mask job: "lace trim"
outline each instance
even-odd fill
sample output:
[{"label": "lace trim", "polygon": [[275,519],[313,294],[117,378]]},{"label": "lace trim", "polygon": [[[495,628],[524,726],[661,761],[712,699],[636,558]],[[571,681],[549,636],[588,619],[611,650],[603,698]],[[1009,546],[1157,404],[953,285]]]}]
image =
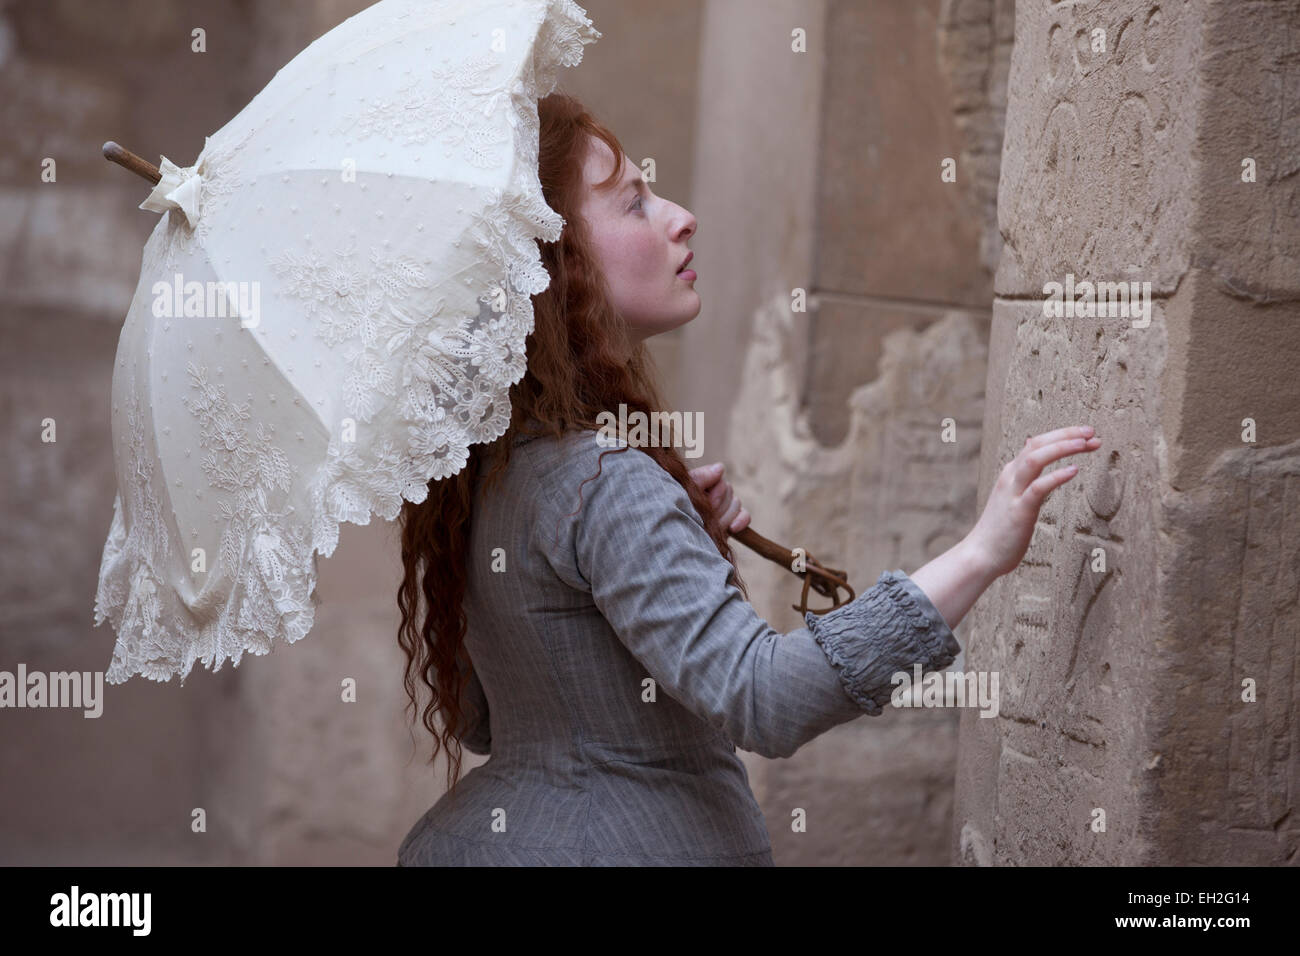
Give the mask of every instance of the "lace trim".
[{"label": "lace trim", "polygon": [[[207,366],[189,364],[191,396],[184,405],[195,418],[209,487],[219,492],[214,519],[223,523],[219,560],[194,598],[188,556],[178,553],[178,536],[159,504],[166,490],[154,470],[137,383],[131,380],[126,402],[126,466],[101,564],[94,623],[110,620],[119,634],[106,680],[119,684],[137,673],[154,680],[185,679],[197,660],[215,671],[229,658],[236,667],[245,652],[263,656],[279,641],[294,643],[311,629],[316,605],[316,552],[329,557],[337,546],[340,522],[368,525],[372,513],[392,521],[405,501],[424,502],[429,482],[457,473],[468,461],[469,445],[496,440],[509,428],[509,388],[525,373],[525,340],[535,324],[531,298],[550,284],[536,240],[556,241],[565,221],[546,204],[537,178],[538,100],[553,91],[560,67],[579,64],[584,46],[601,36],[574,0],[544,0],[534,54],[508,92],[506,116],[519,142],[512,185],[492,191],[471,232],[481,262],[491,262],[498,281],[476,290],[479,313],[458,317],[414,260],[361,254],[349,245],[321,254],[282,250],[269,258],[288,295],[308,304],[318,334],[329,344],[342,345],[349,368],[343,403],[360,422],[386,414],[385,428],[358,430],[358,441],[330,435],[324,463],[310,476],[296,475],[273,433],[209,379]],[[450,84],[447,100],[424,113],[403,109],[409,126],[401,126],[398,113],[370,105],[357,115],[357,135],[415,136],[444,134],[474,163],[491,155],[482,104],[471,88]],[[196,229],[171,214],[146,245],[145,262],[166,261],[168,267],[203,243],[217,210],[239,186],[235,160],[255,129],[234,138],[209,137],[196,167],[203,176],[201,218]],[[398,304],[413,290],[434,296],[427,315],[409,315]]]},{"label": "lace trim", "polygon": [[237,666],[245,652],[264,656],[276,639],[293,644],[310,630],[318,600],[315,593],[315,565],[305,530],[287,519],[295,509],[273,510],[268,504],[268,491],[288,494],[293,481],[288,459],[258,422],[249,434],[249,407],[228,401],[224,386],[213,386],[205,369],[189,364],[190,385],[199,395],[184,401],[200,422],[200,445],[209,451],[200,464],[212,487],[227,492],[232,500],[220,501],[214,517],[223,522],[219,561],[191,609],[168,579],[168,569],[187,566],[186,556],[178,555],[159,504],[152,457],[147,448],[139,391],[133,378],[127,400],[129,473],[140,480],[130,482],[125,512],[132,530],[127,534],[121,493],[115,496],[113,519],[102,562],[95,607],[95,624],[110,619],[119,636],[105,680],[118,684],[136,673],[162,682],[179,672],[183,681],[197,659],[216,671],[227,657]]},{"label": "lace trim", "polygon": [[891,698],[895,686],[890,678],[898,671],[912,672],[913,665],[920,662],[923,672],[947,668],[961,651],[951,630],[930,602],[918,600],[902,572],[884,571],[871,589],[835,611],[820,616],[806,611],[805,622],[839,676],[849,696],[870,715],[879,715]]}]

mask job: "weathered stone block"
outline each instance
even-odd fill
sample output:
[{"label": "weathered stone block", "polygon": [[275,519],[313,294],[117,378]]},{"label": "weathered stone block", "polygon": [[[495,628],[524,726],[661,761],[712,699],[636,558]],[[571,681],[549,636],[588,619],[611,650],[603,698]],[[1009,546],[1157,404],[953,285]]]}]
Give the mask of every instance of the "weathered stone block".
[{"label": "weathered stone block", "polygon": [[[990,274],[971,265],[981,262],[981,241],[987,242],[984,220],[991,218],[990,169],[983,157],[997,154],[988,137],[1001,138],[997,122],[977,124],[967,130],[958,120],[976,94],[963,70],[989,70],[989,21],[948,20],[943,71],[939,69],[939,0],[914,3],[830,3],[825,28],[828,51],[819,183],[815,286],[844,293],[986,308],[991,294]],[[947,157],[957,161],[956,182],[943,182],[941,163]],[[989,132],[983,139],[972,131],[980,126]]]}]

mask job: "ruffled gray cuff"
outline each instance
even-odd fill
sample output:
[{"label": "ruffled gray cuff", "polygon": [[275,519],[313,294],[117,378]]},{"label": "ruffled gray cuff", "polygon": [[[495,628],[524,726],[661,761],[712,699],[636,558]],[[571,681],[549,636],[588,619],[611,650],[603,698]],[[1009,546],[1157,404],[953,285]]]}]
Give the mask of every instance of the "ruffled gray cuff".
[{"label": "ruffled gray cuff", "polygon": [[922,590],[902,570],[882,572],[875,586],[841,607],[821,616],[806,611],[805,622],[838,674],[849,696],[870,715],[879,715],[896,687],[891,678],[899,671],[912,675],[914,665],[920,663],[924,672],[947,668],[962,650],[945,620]]}]

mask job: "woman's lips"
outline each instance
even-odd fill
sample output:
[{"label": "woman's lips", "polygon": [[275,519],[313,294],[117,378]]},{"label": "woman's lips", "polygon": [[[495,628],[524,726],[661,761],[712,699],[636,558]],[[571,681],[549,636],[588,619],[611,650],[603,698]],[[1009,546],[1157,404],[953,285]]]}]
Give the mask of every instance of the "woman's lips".
[{"label": "woman's lips", "polygon": [[677,276],[687,281],[693,281],[698,277],[694,270],[687,268],[677,273]]}]

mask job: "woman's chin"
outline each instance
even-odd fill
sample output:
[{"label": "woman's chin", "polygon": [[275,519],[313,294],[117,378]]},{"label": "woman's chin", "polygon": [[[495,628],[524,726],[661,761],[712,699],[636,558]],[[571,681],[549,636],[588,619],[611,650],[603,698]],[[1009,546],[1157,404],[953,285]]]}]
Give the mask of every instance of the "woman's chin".
[{"label": "woman's chin", "polygon": [[689,312],[687,318],[683,321],[689,322],[699,315],[702,307],[702,300],[698,293],[692,288],[692,296],[695,301],[694,307]]},{"label": "woman's chin", "polygon": [[629,322],[629,329],[635,337],[642,340],[654,336],[669,332],[691,322],[698,316],[701,310],[701,303],[698,296],[694,296],[695,300],[694,304],[672,314],[662,314],[652,319],[642,319]]}]

